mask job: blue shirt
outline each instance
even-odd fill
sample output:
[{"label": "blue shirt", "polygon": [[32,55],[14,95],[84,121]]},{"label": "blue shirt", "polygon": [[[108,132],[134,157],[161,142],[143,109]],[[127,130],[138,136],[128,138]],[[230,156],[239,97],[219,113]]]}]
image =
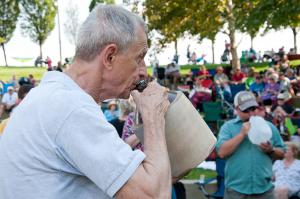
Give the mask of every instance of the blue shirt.
[{"label": "blue shirt", "polygon": [[259,94],[263,93],[264,89],[264,83],[257,84],[256,82],[252,83],[250,86],[250,90],[251,92],[255,92]]},{"label": "blue shirt", "polygon": [[113,112],[109,110],[105,110],[104,113],[104,115],[108,122],[109,120],[109,122],[115,119],[119,118],[120,114],[119,110],[114,110]]},{"label": "blue shirt", "polygon": [[[247,194],[258,194],[263,193],[267,191],[273,187],[271,179],[272,179],[272,161],[269,155],[268,155],[260,150],[259,146],[252,144],[247,136],[231,155],[227,157],[226,161],[225,172],[225,187],[232,189],[240,193]],[[236,119],[233,119],[225,123],[222,127],[219,134],[217,143],[216,147],[218,151],[223,143],[231,139],[239,134],[241,130],[243,122],[237,117]],[[284,144],[276,127],[272,123],[268,122],[268,123],[272,130],[272,137],[270,141],[273,146],[275,147],[284,149]]]}]

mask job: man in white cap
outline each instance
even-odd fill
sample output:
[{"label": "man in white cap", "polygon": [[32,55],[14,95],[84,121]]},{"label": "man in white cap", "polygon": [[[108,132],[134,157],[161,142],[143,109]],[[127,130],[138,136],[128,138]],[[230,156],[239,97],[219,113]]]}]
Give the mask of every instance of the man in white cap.
[{"label": "man in white cap", "polygon": [[6,92],[3,96],[1,102],[3,103],[0,106],[0,118],[1,118],[3,113],[5,112],[10,113],[12,109],[16,106],[18,100],[18,96],[16,92],[15,92],[13,87],[11,86],[9,87],[8,88],[8,92]]},{"label": "man in white cap", "polygon": [[272,159],[283,158],[284,152],[284,145],[279,133],[275,126],[271,123],[267,122],[272,131],[272,136],[269,142],[256,145],[251,143],[247,135],[250,128],[261,128],[256,126],[250,127],[249,118],[256,115],[258,105],[254,96],[251,92],[245,91],[241,91],[235,96],[234,103],[237,116],[236,118],[226,122],[221,129],[218,137],[218,141],[216,146],[219,156],[226,159],[225,174],[225,194],[224,199],[258,198],[265,199],[274,199],[272,180]]}]

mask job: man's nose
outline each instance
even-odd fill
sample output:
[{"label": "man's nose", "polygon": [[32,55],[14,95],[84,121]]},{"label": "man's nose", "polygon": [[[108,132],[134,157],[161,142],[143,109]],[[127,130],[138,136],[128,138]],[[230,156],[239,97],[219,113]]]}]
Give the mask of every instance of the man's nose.
[{"label": "man's nose", "polygon": [[140,79],[144,79],[147,80],[148,79],[147,68],[145,63],[143,60],[143,63],[141,67],[139,69],[139,75]]},{"label": "man's nose", "polygon": [[255,116],[256,114],[255,110],[249,112],[249,116]]}]

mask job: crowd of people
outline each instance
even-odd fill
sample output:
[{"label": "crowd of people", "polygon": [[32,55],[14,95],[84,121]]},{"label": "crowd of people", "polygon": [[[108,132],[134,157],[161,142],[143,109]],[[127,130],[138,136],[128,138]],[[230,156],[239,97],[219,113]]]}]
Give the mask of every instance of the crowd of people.
[{"label": "crowd of people", "polygon": [[[183,84],[189,87],[182,87],[194,106],[201,112],[203,103],[221,100],[231,104],[236,115],[224,117],[223,119],[228,120],[218,131],[218,139],[217,150],[220,157],[226,159],[225,176],[225,198],[274,198],[274,194],[279,199],[287,198],[299,192],[300,188],[300,170],[297,166],[299,157],[298,150],[300,147],[300,111],[299,107],[300,99],[300,81],[299,66],[295,68],[290,67],[288,57],[281,48],[280,51],[270,58],[270,67],[265,71],[256,71],[256,69],[245,66],[230,70],[225,69],[221,66],[217,67],[215,71],[206,69],[204,65],[200,66],[199,70],[193,71],[187,76],[181,76]],[[254,115],[263,117],[272,130],[272,138],[266,143],[262,143],[259,147],[251,143],[247,137],[250,128],[249,119]],[[283,141],[288,141],[286,146]],[[275,184],[275,191],[272,190]],[[274,160],[277,160],[273,166]]]}]

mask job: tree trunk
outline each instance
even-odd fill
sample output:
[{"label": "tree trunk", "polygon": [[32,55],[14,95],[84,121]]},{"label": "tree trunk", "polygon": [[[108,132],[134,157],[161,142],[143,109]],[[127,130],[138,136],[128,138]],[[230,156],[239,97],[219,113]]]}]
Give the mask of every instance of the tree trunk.
[{"label": "tree trunk", "polygon": [[174,42],[175,48],[175,54],[178,55],[178,51],[177,38]]},{"label": "tree trunk", "polygon": [[215,64],[215,58],[214,47],[215,41],[214,40],[210,40],[212,41],[212,63]]},{"label": "tree trunk", "polygon": [[228,0],[230,1],[227,1],[228,15],[228,25],[229,31],[230,45],[230,49],[232,57],[232,59],[231,64],[233,69],[240,68],[240,63],[237,52],[236,38],[235,35],[235,18],[233,14],[233,4],[232,0]]},{"label": "tree trunk", "polygon": [[42,43],[41,42],[39,43],[40,49],[40,54],[41,58],[43,58],[42,53]]},{"label": "tree trunk", "polygon": [[253,47],[253,42],[254,38],[250,35],[251,43],[251,49],[255,49]]},{"label": "tree trunk", "polygon": [[294,40],[294,50],[297,55],[297,31],[295,27],[292,28]]},{"label": "tree trunk", "polygon": [[6,53],[4,43],[1,43],[2,48],[3,50],[4,56],[6,67],[8,66],[7,61]]}]

